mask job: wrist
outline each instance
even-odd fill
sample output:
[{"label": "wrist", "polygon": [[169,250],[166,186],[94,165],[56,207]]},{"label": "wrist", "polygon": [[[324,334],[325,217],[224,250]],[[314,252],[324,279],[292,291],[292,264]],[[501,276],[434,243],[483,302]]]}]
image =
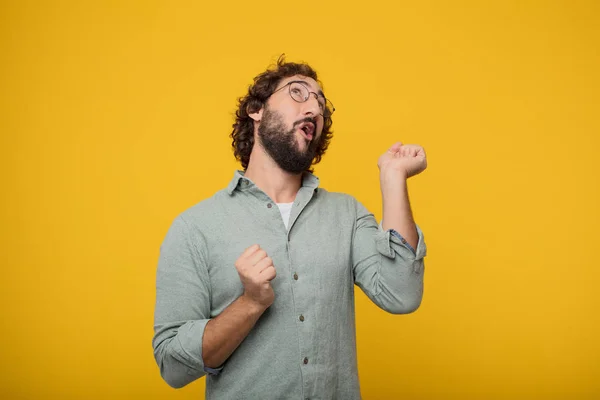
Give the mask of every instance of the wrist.
[{"label": "wrist", "polygon": [[239,301],[243,304],[244,308],[248,310],[251,314],[260,315],[265,311],[268,307],[252,298],[251,296],[246,293],[239,297]]},{"label": "wrist", "polygon": [[408,176],[406,172],[402,171],[388,171],[382,170],[380,173],[380,183],[382,192],[390,191],[396,191],[401,190],[406,187],[406,183]]}]

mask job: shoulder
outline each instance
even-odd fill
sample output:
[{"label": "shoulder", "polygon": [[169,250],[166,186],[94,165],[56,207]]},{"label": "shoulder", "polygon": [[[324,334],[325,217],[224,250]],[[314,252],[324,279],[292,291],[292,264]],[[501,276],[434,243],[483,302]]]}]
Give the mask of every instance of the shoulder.
[{"label": "shoulder", "polygon": [[355,212],[356,208],[359,203],[355,197],[347,193],[339,192],[331,192],[326,189],[322,188],[318,188],[315,194],[318,201],[332,207],[335,207],[342,210],[346,210],[350,211]]},{"label": "shoulder", "polygon": [[318,191],[318,196],[321,196],[322,204],[327,204],[328,208],[335,210],[336,213],[339,213],[356,218],[360,218],[373,215],[365,205],[353,195],[347,193],[337,192],[330,192],[325,189],[319,188]]},{"label": "shoulder", "polygon": [[227,201],[230,196],[227,194],[226,190],[220,190],[210,197],[204,199],[180,213],[176,218],[176,220],[181,220],[191,226],[203,226],[210,225],[218,221],[224,213]]},{"label": "shoulder", "polygon": [[353,199],[353,196],[349,194],[341,192],[333,192],[321,187],[317,188],[319,189],[315,189],[315,193],[319,196],[322,196],[326,198],[331,201],[347,201]]},{"label": "shoulder", "polygon": [[203,243],[207,242],[207,237],[218,225],[220,220],[219,215],[223,213],[224,208],[221,204],[223,195],[228,196],[224,191],[219,191],[212,196],[203,200],[179,213],[172,220],[162,246],[164,248],[175,244],[179,245],[186,244],[197,249],[202,253]]}]

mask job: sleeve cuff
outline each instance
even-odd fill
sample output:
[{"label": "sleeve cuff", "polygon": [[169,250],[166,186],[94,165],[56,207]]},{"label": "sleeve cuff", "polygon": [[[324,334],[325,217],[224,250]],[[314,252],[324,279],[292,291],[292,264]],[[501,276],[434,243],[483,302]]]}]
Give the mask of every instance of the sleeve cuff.
[{"label": "sleeve cuff", "polygon": [[[404,248],[411,256],[417,260],[422,259],[426,254],[426,247],[422,231],[418,225],[416,225],[418,236],[417,249],[413,248],[397,231],[390,229],[384,232],[382,225],[380,221],[377,244],[378,242],[378,250],[383,254],[389,258],[394,258],[396,251],[391,247]],[[393,246],[394,244],[398,246]]]},{"label": "sleeve cuff", "polygon": [[[207,324],[209,320],[205,319],[203,320],[191,321],[179,328],[180,338],[180,347],[175,349],[178,350],[180,357],[190,362],[196,371],[203,371],[208,374],[215,376],[220,374],[224,367],[224,365],[217,368],[211,368],[204,365],[201,352],[204,333]],[[199,342],[198,338],[202,338]]]},{"label": "sleeve cuff", "polygon": [[394,229],[390,229],[390,233],[399,239],[402,244],[408,248],[414,253],[412,254],[416,254],[416,252],[414,248],[406,241],[406,239],[396,231]]},{"label": "sleeve cuff", "polygon": [[204,370],[207,374],[215,376],[220,374],[223,368],[223,366],[222,366],[218,368],[210,368],[205,366],[204,369]]}]

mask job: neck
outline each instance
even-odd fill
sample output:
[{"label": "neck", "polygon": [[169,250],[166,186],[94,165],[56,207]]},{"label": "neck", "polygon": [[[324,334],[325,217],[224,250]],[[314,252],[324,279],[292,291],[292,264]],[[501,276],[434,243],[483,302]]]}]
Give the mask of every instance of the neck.
[{"label": "neck", "polygon": [[266,153],[259,144],[255,144],[250,156],[248,167],[245,173],[245,177],[249,179],[272,199],[275,203],[288,203],[293,202],[302,183],[302,173],[294,174],[282,170]]}]

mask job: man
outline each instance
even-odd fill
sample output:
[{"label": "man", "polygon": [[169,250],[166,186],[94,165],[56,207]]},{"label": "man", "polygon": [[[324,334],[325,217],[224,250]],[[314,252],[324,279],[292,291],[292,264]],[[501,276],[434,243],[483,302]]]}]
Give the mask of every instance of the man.
[{"label": "man", "polygon": [[236,172],[228,187],[184,212],[173,223],[162,245],[157,274],[157,292],[153,346],[162,377],[173,387],[181,387],[207,374],[206,399],[360,399],[357,371],[354,308],[354,283],[382,309],[395,314],[409,313],[417,309],[422,299],[423,261],[426,250],[421,231],[414,223],[408,199],[406,180],[426,169],[426,156],[421,146],[395,144],[378,159],[383,204],[383,220],[380,226],[366,209],[352,197],[318,188],[318,180],[308,169],[322,157],[330,141],[333,106],[324,95],[314,70],[306,64],[287,63],[280,57],[276,66],[256,77],[246,96],[240,100],[232,135],[234,152],[245,170]]}]

